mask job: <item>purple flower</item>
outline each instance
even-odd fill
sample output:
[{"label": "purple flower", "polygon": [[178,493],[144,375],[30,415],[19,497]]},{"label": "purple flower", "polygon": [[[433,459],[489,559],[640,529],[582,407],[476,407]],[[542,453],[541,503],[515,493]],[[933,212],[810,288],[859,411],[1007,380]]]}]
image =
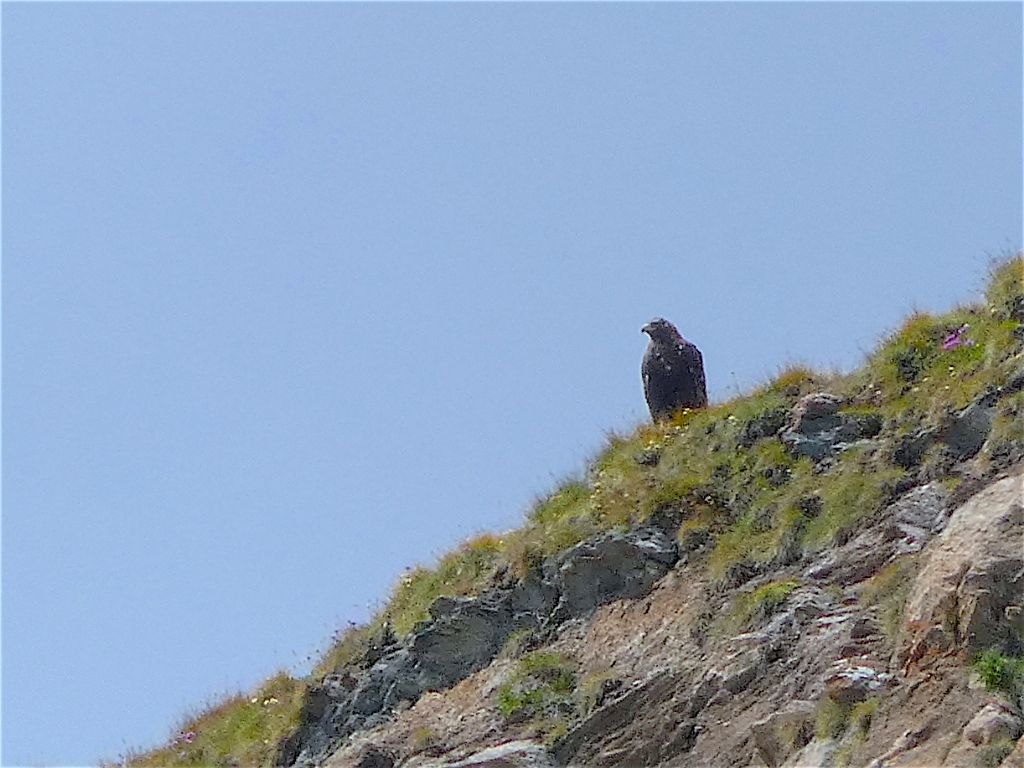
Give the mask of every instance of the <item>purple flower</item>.
[{"label": "purple flower", "polygon": [[974,346],[974,340],[967,340],[962,338],[963,334],[971,327],[967,324],[965,324],[951,333],[943,340],[941,347],[943,351],[949,351],[962,346]]},{"label": "purple flower", "polygon": [[181,739],[186,743],[192,743],[196,737],[196,733],[193,731],[188,731],[190,732],[183,733]]}]

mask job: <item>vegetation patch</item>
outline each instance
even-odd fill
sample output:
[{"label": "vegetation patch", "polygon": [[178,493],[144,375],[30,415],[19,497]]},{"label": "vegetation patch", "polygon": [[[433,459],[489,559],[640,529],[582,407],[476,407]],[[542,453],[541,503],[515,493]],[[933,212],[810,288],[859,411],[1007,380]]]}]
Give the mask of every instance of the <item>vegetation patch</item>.
[{"label": "vegetation patch", "polygon": [[285,738],[298,726],[306,685],[282,672],[269,679],[254,693],[248,696],[239,694],[228,697],[199,713],[184,719],[173,738],[164,747],[144,753],[130,753],[121,763],[142,768],[159,768],[166,766],[274,766],[278,743]]},{"label": "vegetation patch", "polygon": [[527,629],[523,629],[512,632],[506,640],[502,648],[499,652],[498,657],[504,659],[515,659],[521,657],[529,650],[536,640],[538,634],[533,630]]},{"label": "vegetation patch", "polygon": [[1024,658],[1006,656],[997,649],[993,648],[985,651],[974,661],[973,666],[987,690],[1004,693],[1011,696],[1018,697],[1024,694]]},{"label": "vegetation patch", "polygon": [[575,710],[573,697],[577,686],[577,665],[573,660],[563,654],[547,652],[533,652],[520,659],[510,679],[497,690],[497,706],[502,715],[511,722],[538,721],[571,715]]},{"label": "vegetation patch", "polygon": [[841,455],[836,467],[830,472],[821,476],[818,494],[821,501],[821,513],[809,522],[803,533],[803,543],[810,549],[820,549],[833,543],[850,532],[858,522],[878,511],[888,499],[897,481],[905,476],[906,472],[885,462],[881,458],[861,450],[849,450]]},{"label": "vegetation patch", "polygon": [[519,577],[523,577],[531,570],[539,567],[544,558],[569,548],[591,536],[598,530],[595,519],[593,489],[579,480],[570,480],[562,485],[550,496],[535,503],[527,517],[527,523],[522,529],[508,533],[501,541],[502,558]]},{"label": "vegetation patch", "polygon": [[879,700],[874,697],[850,706],[838,704],[836,708],[828,707],[829,714],[822,715],[824,720],[823,726],[838,734],[830,738],[841,738],[843,742],[834,755],[837,768],[843,768],[850,764],[854,751],[866,741],[873,717],[879,705]]},{"label": "vegetation patch", "polygon": [[1001,262],[994,262],[990,269],[988,285],[985,294],[986,302],[991,315],[998,321],[1013,321],[1024,322],[1024,256],[1017,255]]},{"label": "vegetation patch", "polygon": [[815,736],[819,739],[839,739],[846,731],[849,721],[851,706],[837,701],[828,696],[824,696],[819,704],[815,718]]},{"label": "vegetation patch", "polygon": [[411,734],[411,739],[415,750],[420,751],[427,750],[440,744],[440,739],[437,733],[432,729],[424,725],[413,730]]},{"label": "vegetation patch", "polygon": [[502,550],[502,540],[496,536],[487,534],[468,541],[455,551],[444,556],[434,568],[419,567],[407,572],[400,580],[382,614],[398,635],[407,635],[416,624],[427,618],[430,605],[440,596],[465,596],[479,594],[491,584],[500,563],[499,556]]},{"label": "vegetation patch", "polygon": [[617,675],[609,671],[591,675],[583,679],[576,692],[576,708],[580,717],[586,717],[601,705],[608,693],[621,685],[622,681]]},{"label": "vegetation patch", "polygon": [[992,268],[984,304],[963,306],[941,315],[915,313],[870,356],[865,366],[850,377],[843,393],[854,403],[875,406],[902,433],[924,426],[939,426],[946,415],[967,405],[973,398],[1005,381],[1014,368],[1014,358],[1024,346],[1022,327],[1024,319],[1024,257],[1018,255]]},{"label": "vegetation patch", "polygon": [[792,592],[800,586],[800,582],[795,580],[786,580],[767,583],[751,591],[739,594],[735,599],[732,610],[728,618],[727,626],[730,631],[742,631],[749,628],[752,624],[762,621],[778,611]]}]

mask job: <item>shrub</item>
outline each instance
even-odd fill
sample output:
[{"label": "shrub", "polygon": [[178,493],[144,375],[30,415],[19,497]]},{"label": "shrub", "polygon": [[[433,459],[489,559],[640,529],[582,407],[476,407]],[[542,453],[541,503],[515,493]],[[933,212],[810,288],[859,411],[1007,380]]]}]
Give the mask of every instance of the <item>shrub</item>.
[{"label": "shrub", "polygon": [[977,755],[977,765],[981,768],[998,768],[1010,753],[1014,750],[1016,742],[1009,739],[1004,738],[992,742],[979,749]]},{"label": "shrub", "polygon": [[1024,690],[1024,658],[1009,657],[1004,655],[997,649],[993,648],[985,651],[976,659],[973,665],[986,689],[992,691],[996,691],[1012,695],[1020,695]]}]

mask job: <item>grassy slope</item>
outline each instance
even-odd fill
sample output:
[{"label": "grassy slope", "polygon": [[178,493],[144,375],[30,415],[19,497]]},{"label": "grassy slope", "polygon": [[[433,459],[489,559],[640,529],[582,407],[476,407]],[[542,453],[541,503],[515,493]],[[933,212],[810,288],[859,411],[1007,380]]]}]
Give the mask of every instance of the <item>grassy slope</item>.
[{"label": "grassy slope", "polygon": [[[979,394],[1005,380],[1020,362],[1024,308],[1024,257],[1017,255],[994,268],[983,301],[936,316],[916,312],[871,355],[862,368],[846,376],[828,375],[803,368],[789,368],[759,390],[700,411],[684,411],[668,422],[640,427],[630,435],[612,436],[583,479],[565,483],[528,512],[523,528],[500,535],[484,535],[466,542],[432,567],[420,567],[402,577],[385,606],[370,624],[341,634],[306,681],[278,673],[251,696],[232,696],[182,723],[175,733],[192,733],[191,741],[173,740],[159,749],[127,756],[130,765],[270,765],[276,743],[296,726],[305,687],[340,667],[356,662],[387,625],[402,636],[427,616],[427,607],[440,595],[474,595],[489,587],[499,572],[523,574],[545,558],[601,531],[631,526],[664,507],[675,507],[685,514],[679,535],[682,542],[709,541],[708,573],[725,586],[741,583],[753,573],[799,559],[804,552],[828,547],[846,536],[891,498],[905,474],[884,450],[849,450],[825,471],[791,455],[772,434],[801,395],[825,390],[843,398],[843,410],[881,424],[881,444],[887,445],[922,428],[936,426]],[[1002,401],[986,452],[995,456],[1003,445],[1024,440],[1024,392]],[[738,608],[737,627],[759,611],[768,610],[796,584],[779,581]],[[972,343],[944,351],[943,339],[966,323],[964,337]],[[942,475],[941,452],[933,449],[923,460]]]}]

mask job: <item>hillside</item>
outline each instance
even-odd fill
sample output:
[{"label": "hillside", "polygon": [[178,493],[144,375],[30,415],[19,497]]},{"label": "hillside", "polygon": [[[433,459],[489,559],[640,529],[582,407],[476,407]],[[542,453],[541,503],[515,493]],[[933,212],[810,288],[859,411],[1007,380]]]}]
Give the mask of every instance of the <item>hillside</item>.
[{"label": "hillside", "polygon": [[581,479],[567,482],[529,511],[521,529],[472,539],[430,567],[407,571],[374,621],[342,633],[306,680],[280,673],[248,696],[235,696],[181,724],[178,734],[160,749],[126,756],[126,765],[319,765],[370,768],[445,766],[651,765],[766,766],[1024,766],[1024,604],[1024,256],[995,266],[983,299],[938,316],[915,313],[871,354],[861,369],[842,376],[793,367],[750,394],[611,439]]}]

